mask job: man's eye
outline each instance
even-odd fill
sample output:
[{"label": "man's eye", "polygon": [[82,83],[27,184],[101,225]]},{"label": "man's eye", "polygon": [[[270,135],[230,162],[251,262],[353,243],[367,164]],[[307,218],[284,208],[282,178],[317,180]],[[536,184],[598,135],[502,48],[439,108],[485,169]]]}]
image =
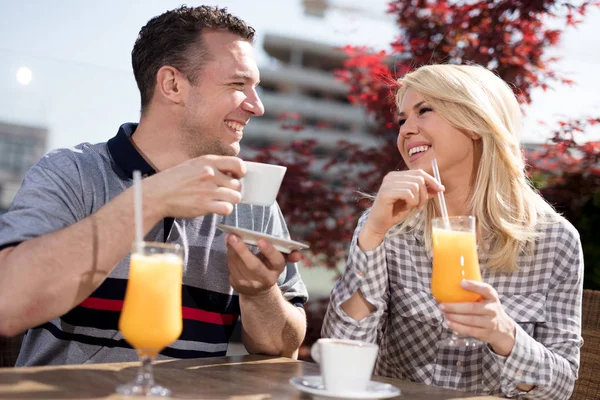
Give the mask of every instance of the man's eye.
[{"label": "man's eye", "polygon": [[232,85],[239,88],[243,88],[245,87],[245,83],[243,82],[236,82],[232,83]]}]

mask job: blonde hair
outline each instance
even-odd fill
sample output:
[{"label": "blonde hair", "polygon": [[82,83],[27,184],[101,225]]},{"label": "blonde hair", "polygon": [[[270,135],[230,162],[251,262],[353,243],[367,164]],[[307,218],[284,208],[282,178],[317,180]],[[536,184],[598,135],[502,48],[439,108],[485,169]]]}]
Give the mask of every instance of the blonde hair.
[{"label": "blonde hair", "polygon": [[[487,257],[486,269],[507,272],[518,271],[517,257],[525,251],[533,251],[533,245],[539,234],[539,223],[555,220],[558,215],[532,186],[525,173],[525,164],[519,141],[522,116],[519,105],[512,90],[502,79],[483,67],[472,65],[427,65],[407,74],[399,80],[401,86],[396,95],[396,103],[399,108],[405,92],[409,88],[422,95],[436,113],[454,127],[464,132],[472,132],[481,136],[482,155],[477,170],[469,207],[476,218],[480,247]],[[413,222],[424,222],[426,246],[431,251],[431,219],[435,214],[434,204],[431,199],[421,214],[414,210],[397,226],[396,233],[405,232],[415,226]]]}]

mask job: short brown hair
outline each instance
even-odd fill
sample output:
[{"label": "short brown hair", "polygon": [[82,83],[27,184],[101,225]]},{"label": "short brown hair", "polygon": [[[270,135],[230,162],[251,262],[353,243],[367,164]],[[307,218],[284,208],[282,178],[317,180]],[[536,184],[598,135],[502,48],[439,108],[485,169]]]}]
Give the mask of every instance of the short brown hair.
[{"label": "short brown hair", "polygon": [[[188,79],[193,82],[202,66],[211,58],[203,49],[202,30],[207,29],[221,29],[238,35],[252,44],[255,34],[255,30],[240,19],[228,13],[226,8],[221,8],[208,6],[188,7],[184,5],[179,8],[168,11],[151,19],[140,31],[132,51],[132,65],[135,78],[140,91],[142,113],[146,109],[153,95],[157,71],[163,66],[168,65],[176,68],[187,75]],[[199,50],[201,56],[192,60],[189,56],[188,51],[192,46]]]}]

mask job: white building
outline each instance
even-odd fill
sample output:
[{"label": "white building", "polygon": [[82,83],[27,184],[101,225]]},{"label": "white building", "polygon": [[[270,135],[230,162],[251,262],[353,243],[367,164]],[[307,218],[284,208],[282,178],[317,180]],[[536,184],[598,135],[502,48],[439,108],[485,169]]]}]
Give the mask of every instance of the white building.
[{"label": "white building", "polygon": [[21,184],[24,175],[28,168],[41,158],[46,149],[46,142],[48,133],[46,128],[19,125],[0,122],[0,213],[5,212],[11,204],[13,198]]},{"label": "white building", "polygon": [[[260,67],[261,81],[259,93],[265,107],[265,116],[253,120],[245,129],[244,145],[259,146],[263,144],[286,143],[294,139],[317,139],[320,148],[325,151],[334,149],[338,140],[344,140],[366,146],[375,146],[374,139],[367,134],[372,124],[362,108],[349,103],[347,97],[349,89],[346,84],[336,79],[333,70],[341,68],[347,56],[343,50],[322,43],[273,34],[266,34],[263,43],[264,50],[271,58],[269,63]],[[302,130],[286,129],[286,125],[298,126]]]}]

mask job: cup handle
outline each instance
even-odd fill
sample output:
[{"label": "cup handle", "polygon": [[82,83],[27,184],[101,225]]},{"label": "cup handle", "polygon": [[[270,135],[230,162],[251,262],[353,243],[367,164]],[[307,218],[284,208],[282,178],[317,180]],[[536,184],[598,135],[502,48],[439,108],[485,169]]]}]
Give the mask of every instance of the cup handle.
[{"label": "cup handle", "polygon": [[242,196],[242,200],[243,199],[245,194],[244,191],[244,179],[243,177],[239,179],[240,185],[240,192]]},{"label": "cup handle", "polygon": [[315,342],[311,348],[310,353],[310,354],[312,358],[316,363],[320,363],[320,356],[319,343],[317,342]]}]

